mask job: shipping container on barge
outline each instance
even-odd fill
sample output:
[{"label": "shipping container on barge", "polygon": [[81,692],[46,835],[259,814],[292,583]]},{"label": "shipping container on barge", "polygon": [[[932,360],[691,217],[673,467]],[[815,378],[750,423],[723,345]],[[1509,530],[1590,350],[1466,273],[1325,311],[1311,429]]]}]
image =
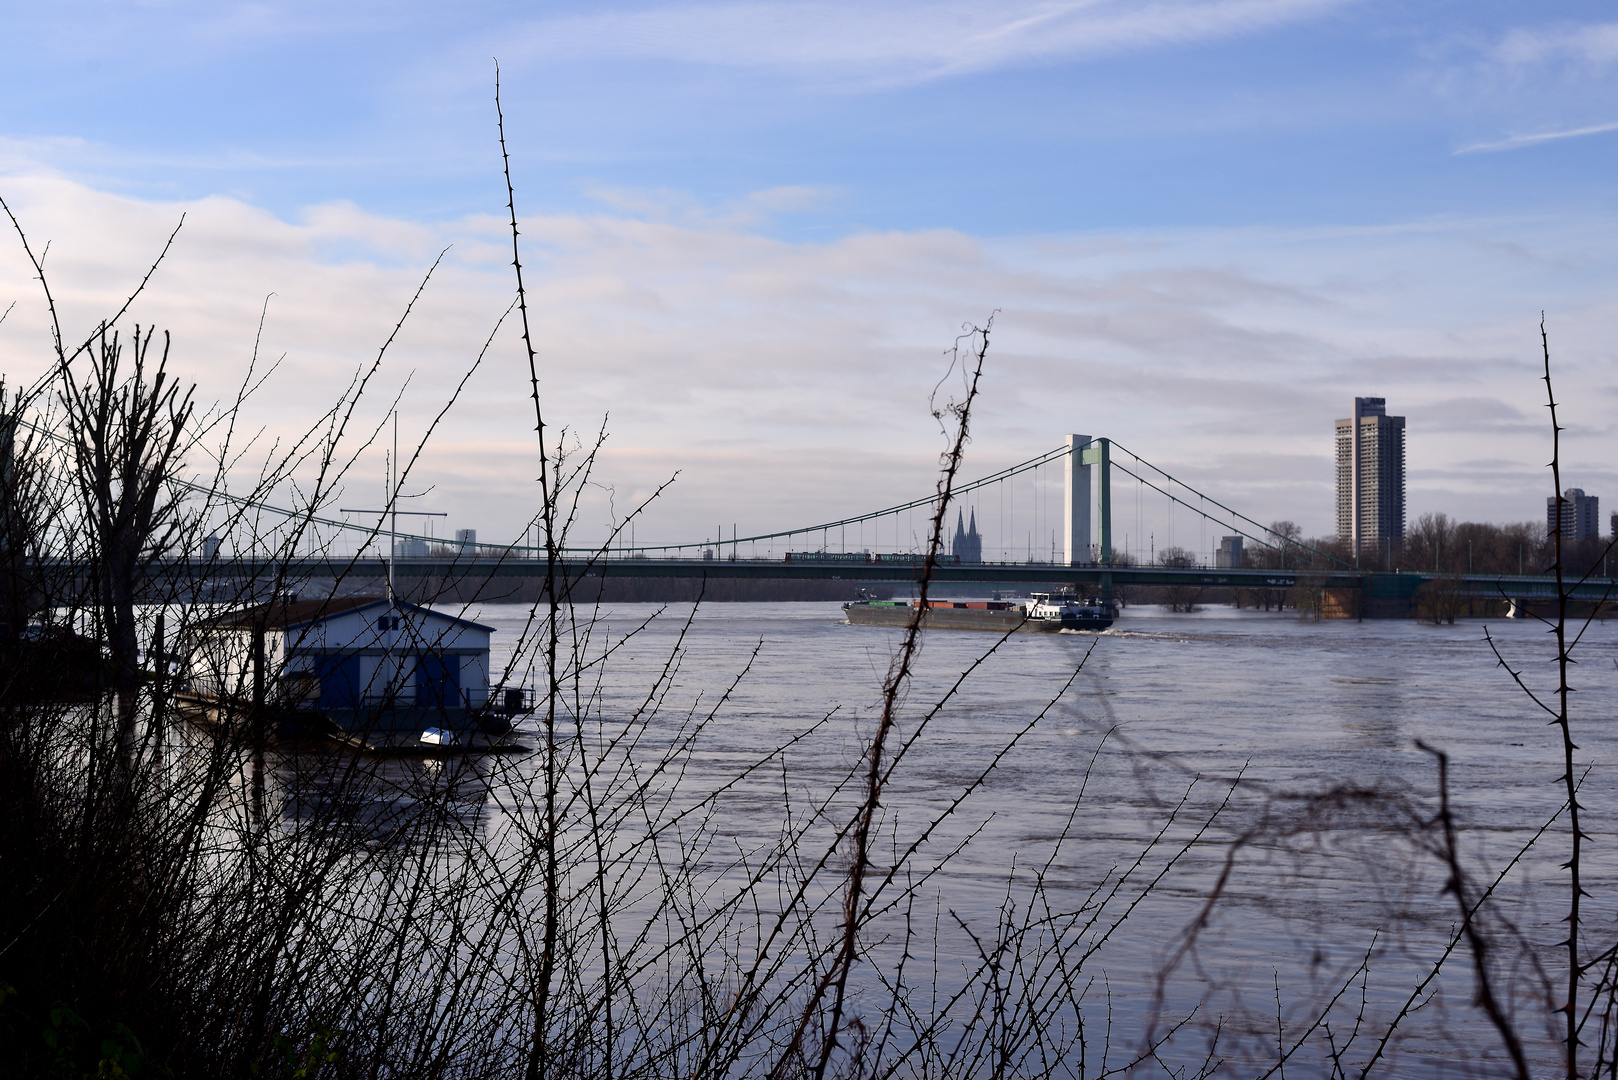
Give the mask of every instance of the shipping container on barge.
[{"label": "shipping container on barge", "polygon": [[[1111,626],[1115,618],[1112,606],[1098,598],[1082,598],[1067,592],[1032,593],[1027,601],[969,601],[929,600],[921,622],[923,628],[1030,632],[1101,631]],[[843,609],[849,625],[907,626],[916,610],[909,601],[860,600],[843,604]]]}]

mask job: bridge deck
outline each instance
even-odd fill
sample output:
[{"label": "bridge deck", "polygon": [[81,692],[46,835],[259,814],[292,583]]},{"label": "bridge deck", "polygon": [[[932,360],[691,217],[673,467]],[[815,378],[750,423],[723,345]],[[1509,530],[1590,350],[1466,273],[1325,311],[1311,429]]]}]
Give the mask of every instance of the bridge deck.
[{"label": "bridge deck", "polygon": [[[1412,596],[1426,581],[1441,580],[1448,595],[1474,599],[1550,600],[1556,597],[1555,579],[1544,575],[1436,575],[1416,573],[1156,567],[1071,566],[1037,563],[942,564],[934,568],[933,581],[953,583],[1069,585],[1097,589],[1105,584],[1150,586],[1181,585],[1215,588],[1284,589],[1303,583],[1325,589],[1364,589],[1374,596]],[[890,562],[871,563],[730,559],[581,558],[571,552],[557,567],[565,577],[732,579],[805,581],[822,580],[899,584],[917,581],[923,572],[920,563]],[[545,562],[527,557],[398,558],[393,571],[398,578],[531,578],[545,574]],[[375,577],[387,574],[387,560],[374,557],[304,557],[276,566],[291,577]],[[154,576],[256,575],[273,567],[243,559],[209,565],[195,561],[154,566]],[[1569,584],[1571,595],[1583,600],[1618,599],[1618,583],[1604,578]]]}]

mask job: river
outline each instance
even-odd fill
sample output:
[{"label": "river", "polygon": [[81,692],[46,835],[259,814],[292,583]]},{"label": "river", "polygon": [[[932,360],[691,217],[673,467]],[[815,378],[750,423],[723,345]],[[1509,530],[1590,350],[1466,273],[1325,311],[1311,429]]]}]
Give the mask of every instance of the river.
[{"label": "river", "polygon": [[[1083,911],[1147,850],[1085,941],[1103,939],[1084,970],[1097,980],[1088,1002],[1114,1011],[1109,1065],[1120,1065],[1175,1017],[1197,1016],[1162,1053],[1167,1062],[1200,1063],[1217,1020],[1216,1057],[1252,1064],[1303,1037],[1292,1068],[1325,1067],[1333,1044],[1313,1021],[1325,1009],[1339,1050],[1360,1012],[1365,1016],[1343,1061],[1368,1060],[1381,1030],[1440,955],[1457,920],[1440,860],[1440,833],[1420,820],[1436,811],[1437,761],[1418,741],[1446,753],[1463,864],[1479,890],[1561,806],[1559,736],[1490,652],[1483,622],[1325,621],[1216,608],[1184,616],[1140,606],[1102,634],[1014,634],[973,672],[896,769],[884,802],[885,835],[904,844],[983,770],[1017,730],[1041,717],[915,857],[928,867],[970,833],[974,838],[921,890],[931,905],[990,938],[1004,905],[1028,902],[1032,871],[1056,910]],[[711,708],[758,653],[696,742],[679,787],[687,798],[718,787],[795,734],[822,725],[785,756],[786,767],[720,801],[713,827],[742,851],[770,843],[795,797],[800,810],[854,768],[881,709],[881,687],[900,632],[843,624],[836,604],[729,604],[690,607],[610,606],[597,615],[594,645],[622,642],[599,683],[599,715],[610,719],[633,712],[684,635],[663,711],[668,723]],[[1612,769],[1618,758],[1618,627],[1595,623],[1579,645],[1574,712],[1586,817],[1586,924],[1597,949],[1611,946],[1618,909],[1618,799]],[[1381,1054],[1395,1075],[1457,1075],[1503,1068],[1499,1039],[1471,1003],[1471,958],[1462,948]],[[1506,876],[1488,910],[1507,916],[1533,946],[1557,940],[1566,903],[1566,828],[1559,824]],[[930,632],[901,712],[900,738],[997,639],[993,633]],[[1555,950],[1501,945],[1496,979],[1538,1061],[1558,1061],[1531,963],[1558,964]],[[1539,623],[1499,620],[1486,629],[1534,688],[1554,688],[1552,640]],[[527,610],[488,604],[469,613],[495,627],[495,669],[509,657]],[[1229,879],[1194,941],[1189,931],[1228,864]],[[974,949],[961,934],[944,933],[943,951]],[[860,985],[872,1009],[882,994],[870,976]],[[970,958],[945,955],[951,971]]]}]

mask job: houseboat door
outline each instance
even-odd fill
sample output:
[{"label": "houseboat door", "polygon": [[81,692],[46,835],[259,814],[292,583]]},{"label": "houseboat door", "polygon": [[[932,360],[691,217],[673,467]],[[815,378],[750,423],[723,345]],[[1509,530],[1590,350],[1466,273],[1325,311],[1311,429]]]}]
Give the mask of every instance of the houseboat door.
[{"label": "houseboat door", "polygon": [[310,674],[319,680],[319,705],[323,708],[354,708],[360,705],[364,689],[360,684],[360,657],[353,655],[327,655],[318,657]]},{"label": "houseboat door", "polygon": [[458,707],[462,704],[460,689],[459,656],[447,657],[435,655],[425,655],[420,658],[415,673],[417,702],[418,706],[433,708]]}]

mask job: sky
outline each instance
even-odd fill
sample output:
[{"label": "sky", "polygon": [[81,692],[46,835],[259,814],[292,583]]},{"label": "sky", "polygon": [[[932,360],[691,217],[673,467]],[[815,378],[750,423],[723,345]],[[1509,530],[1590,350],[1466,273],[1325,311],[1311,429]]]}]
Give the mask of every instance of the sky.
[{"label": "sky", "polygon": [[[580,539],[679,474],[636,529],[639,543],[785,529],[915,498],[929,492],[942,440],[928,406],[962,326],[996,320],[965,474],[984,474],[1057,446],[1069,432],[1108,436],[1258,520],[1292,519],[1314,536],[1333,530],[1333,424],[1356,395],[1381,396],[1408,421],[1409,511],[1500,522],[1541,519],[1550,487],[1538,326],[1545,313],[1565,425],[1563,477],[1618,506],[1614,289],[1618,275],[1618,20],[1599,3],[1395,3],[1372,0],[1079,0],[1067,3],[304,4],[0,2],[10,44],[0,75],[0,193],[46,262],[71,337],[115,311],[183,216],[176,242],[128,318],[172,332],[171,364],[208,400],[231,398],[254,350],[280,366],[247,407],[266,440],[303,429],[389,335],[434,258],[449,248],[389,352],[365,419],[377,423],[401,386],[400,439],[415,441],[499,321],[513,294],[494,97],[497,60],[547,417],[588,439],[606,426]],[[525,358],[508,322],[425,452],[417,476],[443,528],[511,540],[533,511],[535,464]],[[45,307],[15,234],[0,245],[0,372],[15,383],[48,363]],[[380,496],[383,463],[366,457],[349,499]],[[1034,532],[984,505],[1002,533]],[[1132,527],[1161,539],[1145,508]]]}]

